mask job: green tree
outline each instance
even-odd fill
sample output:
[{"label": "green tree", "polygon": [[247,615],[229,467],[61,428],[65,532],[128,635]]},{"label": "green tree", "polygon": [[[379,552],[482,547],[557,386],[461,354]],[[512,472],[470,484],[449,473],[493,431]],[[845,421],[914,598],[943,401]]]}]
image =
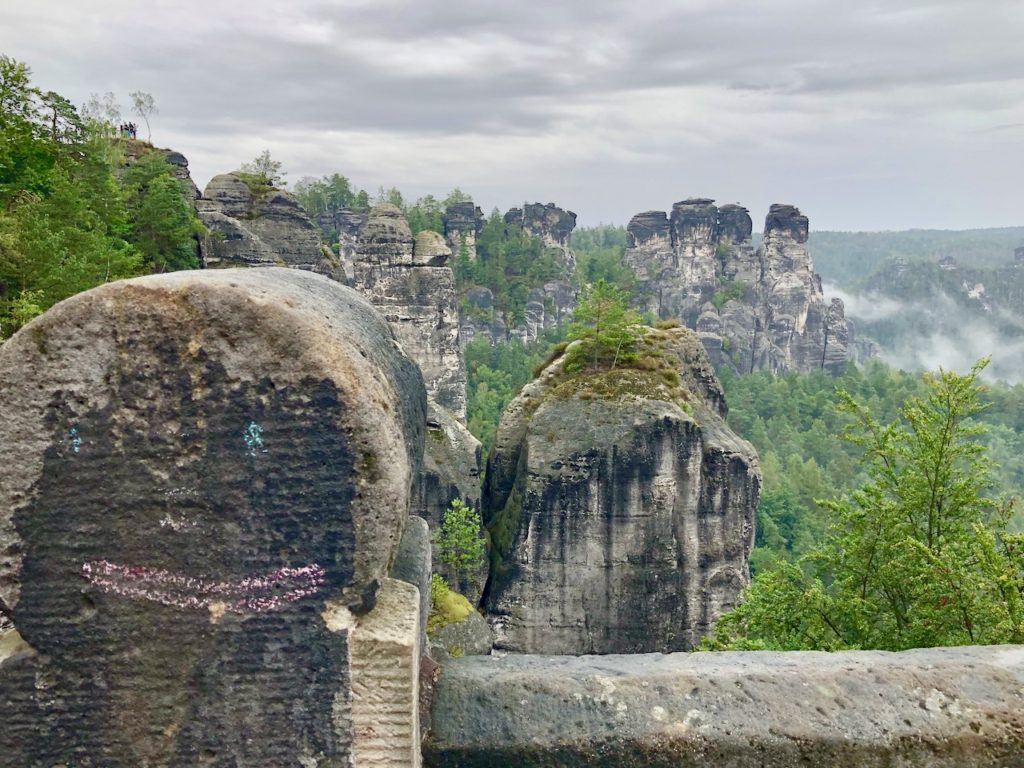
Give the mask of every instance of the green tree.
[{"label": "green tree", "polygon": [[584,289],[574,313],[573,320],[568,333],[568,340],[581,342],[569,350],[565,365],[567,371],[578,370],[588,366],[595,368],[606,366],[613,369],[620,363],[626,363],[635,359],[637,342],[640,337],[639,318],[634,311],[627,309],[626,297],[622,291],[602,279]]},{"label": "green tree", "polygon": [[138,253],[125,239],[130,227],[123,194],[113,174],[111,140],[108,129],[82,120],[67,100],[51,92],[42,92],[32,85],[28,66],[0,55],[0,336],[7,337],[35,315],[62,299],[103,282],[138,274],[141,265]]},{"label": "green tree", "polygon": [[989,497],[992,465],[979,439],[984,429],[977,419],[985,408],[978,377],[988,360],[982,360],[966,376],[946,371],[924,376],[925,394],[908,398],[894,421],[885,425],[850,395],[843,393],[840,406],[855,419],[846,436],[864,450],[867,480],[850,495],[822,502],[833,518],[827,537],[796,563],[780,561],[758,573],[740,606],[721,618],[710,647],[755,647],[785,649],[879,648],[892,650],[943,645],[1024,641],[1024,536],[1006,531],[1012,504]]},{"label": "green tree", "polygon": [[253,177],[258,183],[270,187],[281,187],[285,184],[284,177],[288,173],[282,170],[282,163],[272,158],[268,149],[264,149],[258,156],[251,161],[242,164],[240,171]]},{"label": "green tree", "polygon": [[194,236],[200,232],[201,227],[182,183],[175,175],[174,168],[160,152],[154,151],[146,153],[125,172],[123,181],[128,199],[128,209],[132,224],[128,239],[136,245],[149,272],[159,272],[198,268]]},{"label": "green tree", "polygon": [[436,537],[439,560],[447,566],[452,583],[462,592],[464,583],[484,563],[485,546],[479,513],[460,499],[454,499],[445,513]]}]

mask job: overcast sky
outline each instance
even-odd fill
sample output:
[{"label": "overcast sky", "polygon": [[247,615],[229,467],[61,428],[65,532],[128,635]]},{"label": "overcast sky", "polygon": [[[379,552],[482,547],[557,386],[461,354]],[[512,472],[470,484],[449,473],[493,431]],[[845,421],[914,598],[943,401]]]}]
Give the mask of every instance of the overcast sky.
[{"label": "overcast sky", "polygon": [[126,107],[131,90],[152,92],[161,113],[153,119],[153,142],[184,152],[199,186],[268,148],[287,170],[289,180],[340,172],[371,192],[392,184],[411,197],[462,187],[485,209],[548,200],[578,212],[582,224],[626,223],[632,214],[696,195],[743,203],[759,225],[771,201],[797,204],[817,229],[960,228],[1024,224],[1024,0],[684,0],[644,1],[345,0],[339,3],[290,0],[116,2],[105,0],[1,0],[0,51],[30,64],[36,84],[82,104],[92,92],[114,91]]}]

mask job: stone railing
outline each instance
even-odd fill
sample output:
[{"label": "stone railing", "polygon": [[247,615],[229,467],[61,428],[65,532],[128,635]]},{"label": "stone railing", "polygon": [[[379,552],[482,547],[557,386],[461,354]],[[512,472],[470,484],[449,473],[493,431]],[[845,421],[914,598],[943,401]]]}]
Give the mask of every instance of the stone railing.
[{"label": "stone railing", "polygon": [[828,768],[900,766],[993,767],[1024,766],[1024,646],[931,649],[902,652],[786,653],[764,652],[565,657],[549,656],[466,657],[446,662],[435,694],[432,731],[425,750],[425,764],[442,768],[573,766],[641,768],[824,766]]}]

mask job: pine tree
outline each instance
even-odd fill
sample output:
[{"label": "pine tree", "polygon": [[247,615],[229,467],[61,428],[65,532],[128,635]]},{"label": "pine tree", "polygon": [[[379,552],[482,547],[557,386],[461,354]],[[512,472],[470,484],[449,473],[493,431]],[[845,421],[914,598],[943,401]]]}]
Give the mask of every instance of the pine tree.
[{"label": "pine tree", "polygon": [[570,349],[565,365],[567,371],[578,370],[588,366],[596,369],[606,366],[613,370],[618,364],[635,360],[637,342],[640,336],[639,316],[628,308],[624,292],[602,279],[585,289],[574,312],[573,321],[569,328],[568,339],[581,342]]}]

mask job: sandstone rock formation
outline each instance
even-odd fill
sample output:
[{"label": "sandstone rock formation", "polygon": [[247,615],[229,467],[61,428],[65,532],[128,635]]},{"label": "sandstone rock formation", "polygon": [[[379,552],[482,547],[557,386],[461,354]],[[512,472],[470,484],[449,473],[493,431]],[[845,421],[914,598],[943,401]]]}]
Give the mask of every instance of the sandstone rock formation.
[{"label": "sandstone rock formation", "polygon": [[[480,506],[480,478],[481,444],[449,411],[429,401],[423,465],[418,482],[414,488],[413,511],[427,520],[432,531],[437,531],[452,500],[459,499],[479,512]],[[446,578],[451,586],[464,595],[475,605],[479,602],[487,577],[486,563],[482,562],[476,572],[464,572],[458,580],[440,561],[434,564],[434,570]]]},{"label": "sandstone rock formation", "polygon": [[442,661],[463,656],[486,655],[491,652],[493,639],[491,631],[485,618],[478,611],[471,611],[464,619],[444,626],[433,631],[430,641],[431,658]]},{"label": "sandstone rock formation", "polygon": [[415,760],[420,598],[416,588],[387,578],[409,512],[411,483],[420,471],[426,396],[419,370],[403,355],[386,323],[361,296],[325,278],[293,269],[181,271],[108,284],[66,300],[27,326],[0,348],[0,610],[12,623],[0,640],[0,764],[24,766],[341,765],[389,750]]},{"label": "sandstone rock formation", "polygon": [[471,201],[450,204],[443,215],[444,233],[452,253],[457,257],[464,247],[467,258],[471,261],[476,261],[478,257],[477,250],[477,238],[484,224],[484,218],[482,210]]},{"label": "sandstone rock formation", "polygon": [[571,249],[571,234],[576,225],[576,213],[564,210],[553,204],[527,203],[522,209],[512,208],[504,216],[506,223],[520,225],[527,232],[540,238],[545,246],[561,251],[566,277],[575,273],[575,257]]},{"label": "sandstone rock formation", "polygon": [[[575,270],[575,256],[571,248],[571,234],[575,226],[576,214],[551,204],[531,204],[511,209],[505,214],[506,236],[514,236],[519,226],[528,235],[539,238],[544,247],[556,253],[557,275],[552,279],[533,286],[528,292],[523,319],[516,318],[512,325],[496,311],[494,297],[489,288],[475,287],[466,292],[464,309],[460,312],[460,335],[464,346],[479,335],[493,342],[515,340],[525,344],[537,341],[546,330],[567,322],[575,308],[578,285]],[[446,231],[458,233],[458,243],[449,235],[453,250],[470,241],[465,233],[472,222],[478,232],[483,223],[477,207],[477,219],[469,218],[470,203],[450,207],[446,219]],[[475,236],[473,237],[471,259],[477,259]]]},{"label": "sandstone rock formation", "polygon": [[190,174],[187,158],[181,153],[174,150],[163,148],[155,148],[145,142],[129,139],[123,139],[118,142],[125,154],[126,165],[132,165],[144,156],[154,151],[160,153],[168,163],[173,166],[175,175],[185,186],[190,200],[197,200],[201,195]]},{"label": "sandstone rock formation", "polygon": [[342,209],[332,212],[325,212],[318,215],[316,222],[325,238],[331,238],[330,242],[336,242],[336,249],[341,268],[341,274],[334,276],[346,285],[351,285],[354,278],[354,264],[358,247],[358,235],[367,218],[366,213],[348,209]]},{"label": "sandstone rock formation", "polygon": [[528,653],[626,653],[691,649],[711,628],[717,616],[734,605],[748,580],[747,560],[752,547],[761,476],[755,451],[726,427],[724,395],[696,336],[686,328],[649,332],[644,342],[645,370],[621,369],[597,373],[565,374],[563,357],[555,361],[510,404],[502,418],[488,462],[484,493],[484,517],[497,553],[484,601],[496,632],[496,648]]},{"label": "sandstone rock formation", "polygon": [[317,272],[344,281],[344,274],[339,264],[321,244],[319,231],[294,197],[287,192],[271,188],[253,188],[239,174],[229,173],[216,176],[209,182],[196,205],[198,217],[211,233],[201,242],[201,257],[205,268],[271,266],[284,266]]},{"label": "sandstone rock formation", "polygon": [[385,316],[405,350],[421,368],[430,398],[454,414],[461,421],[465,421],[465,365],[460,348],[457,297],[453,274],[448,262],[452,253],[441,236],[433,232],[424,232],[414,241],[404,214],[395,206],[383,204],[373,208],[359,233],[353,283]]},{"label": "sandstone rock formation", "polygon": [[641,307],[662,318],[677,318],[698,332],[716,368],[727,366],[740,373],[763,369],[779,372],[789,370],[807,371],[823,368],[836,372],[847,361],[850,336],[840,299],[825,303],[819,276],[814,273],[807,249],[808,221],[794,206],[772,205],[767,217],[762,244],[755,252],[751,243],[751,222],[746,209],[736,205],[714,206],[712,199],[688,199],[675,204],[670,217],[657,210],[636,215],[628,225],[629,245],[624,259],[637,275]]},{"label": "sandstone rock formation", "polygon": [[578,768],[695,768],[708,765],[736,768],[827,766],[834,768],[901,766],[908,768],[997,768],[1020,765],[1024,749],[1024,716],[1019,705],[1024,678],[1024,646],[922,649],[900,653],[870,652],[711,653],[598,657],[480,656],[448,660],[434,695],[432,734],[426,745],[425,764],[434,768],[486,768],[497,765],[537,768],[557,765]]}]

